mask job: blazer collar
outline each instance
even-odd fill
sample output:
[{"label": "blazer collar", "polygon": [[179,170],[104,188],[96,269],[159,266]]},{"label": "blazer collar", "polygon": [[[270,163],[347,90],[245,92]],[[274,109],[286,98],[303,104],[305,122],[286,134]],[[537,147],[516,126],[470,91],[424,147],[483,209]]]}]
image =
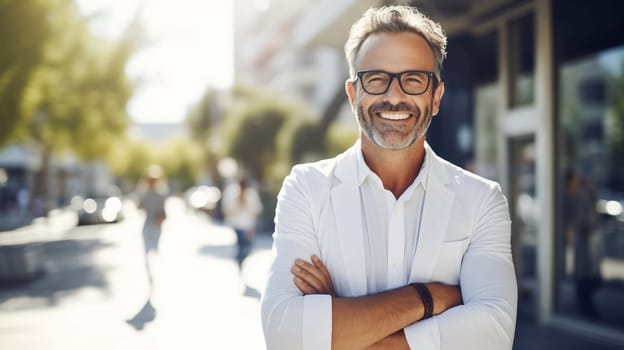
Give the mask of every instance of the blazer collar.
[{"label": "blazer collar", "polygon": [[444,241],[449,221],[450,221],[455,193],[450,186],[452,180],[444,164],[446,162],[437,156],[428,144],[425,144],[427,155],[431,161],[428,170],[428,182],[426,190],[423,210],[419,229],[417,247],[409,280],[410,282],[421,281],[427,282],[432,280],[432,275],[440,249]]},{"label": "blazer collar", "polygon": [[349,271],[347,284],[349,289],[344,296],[358,296],[367,294],[366,272],[365,265],[362,215],[360,203],[360,194],[357,182],[357,152],[359,145],[359,140],[349,149],[336,158],[336,166],[334,172],[335,180],[332,185],[330,198],[334,214],[337,237],[344,265]]}]

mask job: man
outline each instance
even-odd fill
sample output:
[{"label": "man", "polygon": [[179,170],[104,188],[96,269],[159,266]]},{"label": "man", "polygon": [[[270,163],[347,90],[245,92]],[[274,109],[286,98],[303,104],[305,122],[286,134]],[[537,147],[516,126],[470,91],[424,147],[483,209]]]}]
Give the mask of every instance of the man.
[{"label": "man", "polygon": [[438,113],[444,88],[440,75],[447,40],[440,26],[411,7],[394,6],[368,10],[354,25],[345,47],[351,77],[346,83],[346,93],[360,125],[361,139],[350,149],[333,159],[296,166],[285,180],[278,198],[275,221],[274,257],[262,303],[262,320],[268,349],[512,349],[515,325],[517,290],[510,246],[510,222],[507,204],[497,184],[467,172],[439,158],[424,140],[431,118]]}]

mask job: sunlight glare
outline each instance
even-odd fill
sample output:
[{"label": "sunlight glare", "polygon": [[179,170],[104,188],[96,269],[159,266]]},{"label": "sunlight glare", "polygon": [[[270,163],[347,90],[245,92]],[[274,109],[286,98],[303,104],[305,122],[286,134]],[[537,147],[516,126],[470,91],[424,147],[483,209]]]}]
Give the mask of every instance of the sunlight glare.
[{"label": "sunlight glare", "polygon": [[231,1],[204,0],[179,0],[174,2],[166,0],[127,0],[123,1],[91,0],[76,0],[82,13],[92,16],[92,29],[101,35],[111,38],[119,37],[131,19],[136,15],[136,11],[140,9],[140,20],[146,31],[148,43],[137,52],[129,61],[126,69],[130,78],[139,82],[134,96],[128,105],[128,113],[136,122],[181,122],[188,110],[203,94],[207,86],[225,90],[231,86],[234,74],[233,63],[233,5]]}]

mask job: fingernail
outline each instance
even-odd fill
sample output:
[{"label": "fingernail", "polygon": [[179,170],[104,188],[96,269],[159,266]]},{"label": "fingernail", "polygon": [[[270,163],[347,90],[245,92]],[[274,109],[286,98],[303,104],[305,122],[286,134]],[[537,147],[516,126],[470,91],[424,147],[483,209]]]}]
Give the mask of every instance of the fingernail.
[{"label": "fingernail", "polygon": [[319,260],[318,256],[314,255],[312,255],[312,259],[316,261],[318,261]]}]

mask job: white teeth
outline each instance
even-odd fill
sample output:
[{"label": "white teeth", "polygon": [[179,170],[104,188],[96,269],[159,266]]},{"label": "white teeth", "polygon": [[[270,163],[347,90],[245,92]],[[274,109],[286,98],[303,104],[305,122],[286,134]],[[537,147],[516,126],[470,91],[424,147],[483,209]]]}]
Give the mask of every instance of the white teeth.
[{"label": "white teeth", "polygon": [[407,119],[410,115],[411,114],[403,113],[379,113],[380,117],[384,119],[393,120],[400,120]]}]

